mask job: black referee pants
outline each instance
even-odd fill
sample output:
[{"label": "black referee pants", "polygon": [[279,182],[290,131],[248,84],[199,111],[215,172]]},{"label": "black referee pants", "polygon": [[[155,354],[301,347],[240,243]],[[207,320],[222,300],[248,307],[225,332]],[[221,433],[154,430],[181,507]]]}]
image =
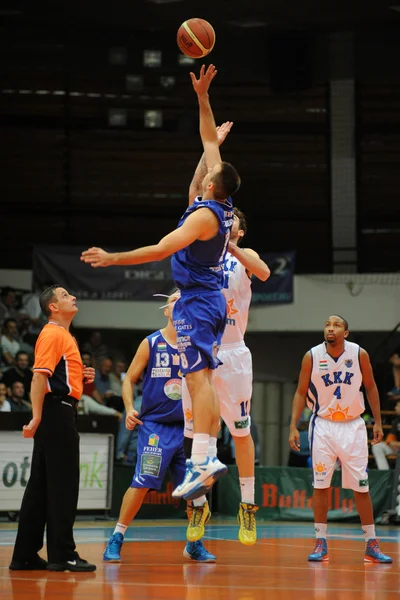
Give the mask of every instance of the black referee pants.
[{"label": "black referee pants", "polygon": [[80,471],[79,456],[79,435],[77,431],[77,414],[73,399],[66,396],[55,396],[47,393],[44,401],[42,419],[34,438],[34,445],[31,464],[31,472],[21,506],[18,531],[12,560],[21,561],[30,561],[43,546],[44,530],[47,525],[47,553],[49,563],[62,563],[77,557],[73,535],[73,526],[76,514],[78,500]]}]

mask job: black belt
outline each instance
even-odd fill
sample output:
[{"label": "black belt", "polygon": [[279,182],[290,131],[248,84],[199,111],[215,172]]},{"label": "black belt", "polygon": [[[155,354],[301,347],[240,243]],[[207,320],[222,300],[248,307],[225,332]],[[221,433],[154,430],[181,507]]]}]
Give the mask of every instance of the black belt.
[{"label": "black belt", "polygon": [[78,405],[78,401],[74,398],[70,396],[66,395],[59,395],[51,393],[45,394],[45,398],[49,398],[52,401],[58,401],[63,404],[67,404],[71,406],[76,409],[77,409]]}]

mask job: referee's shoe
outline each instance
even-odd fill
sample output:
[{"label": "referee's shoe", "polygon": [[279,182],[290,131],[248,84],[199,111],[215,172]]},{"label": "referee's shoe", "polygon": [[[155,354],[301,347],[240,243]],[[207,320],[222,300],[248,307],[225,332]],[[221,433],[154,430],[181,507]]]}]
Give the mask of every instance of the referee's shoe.
[{"label": "referee's shoe", "polygon": [[68,560],[62,563],[48,563],[47,568],[48,571],[55,571],[62,572],[66,571],[75,572],[91,572],[96,571],[96,565],[88,563],[87,561],[81,558],[76,554],[73,559]]}]

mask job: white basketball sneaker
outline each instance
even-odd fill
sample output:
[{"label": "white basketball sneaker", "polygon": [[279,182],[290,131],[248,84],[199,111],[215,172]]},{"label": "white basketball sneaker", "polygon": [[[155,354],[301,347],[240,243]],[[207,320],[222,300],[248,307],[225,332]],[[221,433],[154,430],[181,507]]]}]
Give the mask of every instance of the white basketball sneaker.
[{"label": "white basketball sneaker", "polygon": [[173,491],[172,496],[178,498],[182,497],[186,500],[192,500],[198,498],[208,491],[217,480],[227,472],[227,467],[217,459],[212,459],[208,457],[203,463],[196,464],[189,460],[186,461],[186,473],[183,482]]}]

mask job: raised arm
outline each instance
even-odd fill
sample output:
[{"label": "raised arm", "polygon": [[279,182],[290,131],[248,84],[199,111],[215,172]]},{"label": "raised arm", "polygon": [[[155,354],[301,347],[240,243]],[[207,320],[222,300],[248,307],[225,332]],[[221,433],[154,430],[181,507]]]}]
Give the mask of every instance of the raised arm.
[{"label": "raised arm", "polygon": [[300,450],[300,435],[297,428],[297,424],[305,407],[308,388],[311,376],[312,364],[311,353],[307,352],[303,358],[302,364],[297,387],[293,400],[290,427],[289,444],[292,449],[298,451]]},{"label": "raised arm", "polygon": [[139,346],[137,351],[130,365],[123,382],[122,387],[122,396],[126,412],[126,428],[130,430],[134,428],[136,424],[142,424],[142,422],[137,418],[139,413],[134,408],[134,386],[147,366],[149,361],[150,353],[149,344],[147,339],[144,339]]},{"label": "raised arm", "polygon": [[[201,195],[202,191],[202,182],[208,171],[206,163],[205,154],[203,153],[199,162],[197,166],[192,180],[189,189],[189,206],[191,206],[197,196]],[[221,145],[227,136],[233,126],[233,122],[226,122],[217,127],[217,134],[219,146]]]},{"label": "raised arm", "polygon": [[208,95],[208,89],[217,72],[214,65],[210,65],[206,72],[203,64],[200,70],[199,80],[192,72],[190,74],[193,86],[198,98],[199,105],[200,127],[200,134],[204,151],[207,169],[212,169],[216,164],[221,162],[216,126]]},{"label": "raised arm", "polygon": [[218,230],[218,222],[216,217],[212,211],[207,208],[201,208],[189,216],[181,227],[175,230],[160,240],[158,244],[141,248],[127,252],[109,253],[100,248],[93,247],[83,252],[81,256],[82,261],[89,264],[94,268],[121,265],[134,265],[163,260],[198,239],[203,241],[215,236]]},{"label": "raised arm", "polygon": [[253,250],[248,248],[242,249],[235,244],[230,242],[228,249],[231,254],[245,267],[249,278],[253,274],[262,281],[266,281],[270,275],[270,270],[267,264],[259,257],[258,253]]}]

